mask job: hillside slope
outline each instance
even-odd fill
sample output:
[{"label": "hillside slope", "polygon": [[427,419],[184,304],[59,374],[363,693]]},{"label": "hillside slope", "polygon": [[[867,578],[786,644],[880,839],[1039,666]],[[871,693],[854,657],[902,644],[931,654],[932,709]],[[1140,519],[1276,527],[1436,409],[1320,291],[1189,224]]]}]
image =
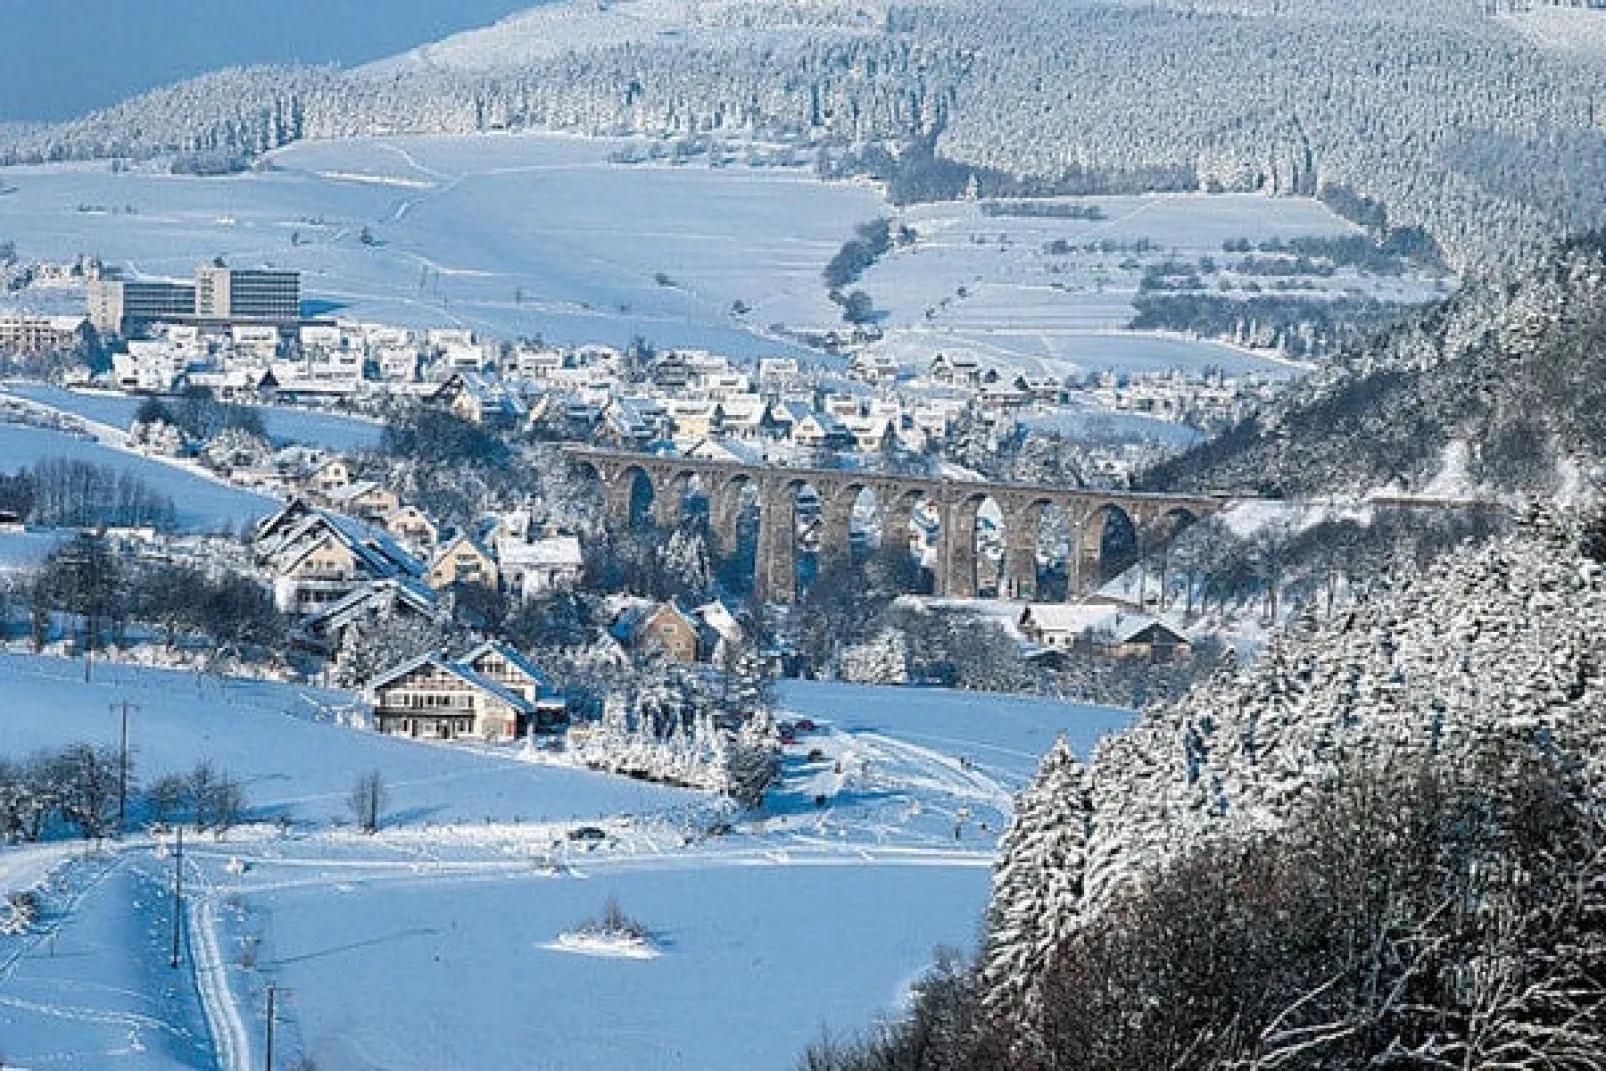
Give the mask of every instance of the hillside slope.
[{"label": "hillside slope", "polygon": [[1250,488],[1281,495],[1358,492],[1384,487],[1421,492],[1435,480],[1450,493],[1559,493],[1600,468],[1606,436],[1606,366],[1606,250],[1597,239],[1567,249],[1516,281],[1472,287],[1423,319],[1341,366],[1328,370],[1227,432],[1153,468],[1141,481],[1149,489]]},{"label": "hillside slope", "polygon": [[974,174],[986,192],[1052,190],[1075,193],[1198,188],[1294,193],[1328,190],[1372,228],[1424,227],[1457,267],[1502,260],[1554,237],[1606,224],[1606,140],[1597,117],[1606,113],[1606,68],[1587,55],[1536,45],[1514,25],[1482,14],[1480,5],[1450,0],[1399,14],[1376,4],[1216,5],[1047,4],[1016,0],[986,8],[934,2],[890,9],[820,0],[777,5],[649,0],[599,6],[572,0],[357,71],[257,68],[223,72],[143,97],[68,124],[0,142],[0,160],[15,162],[195,151],[255,154],[294,140],[386,132],[457,133],[507,129],[640,134],[682,139],[774,139],[833,152],[876,144],[901,154],[899,189],[909,197],[956,196]]}]

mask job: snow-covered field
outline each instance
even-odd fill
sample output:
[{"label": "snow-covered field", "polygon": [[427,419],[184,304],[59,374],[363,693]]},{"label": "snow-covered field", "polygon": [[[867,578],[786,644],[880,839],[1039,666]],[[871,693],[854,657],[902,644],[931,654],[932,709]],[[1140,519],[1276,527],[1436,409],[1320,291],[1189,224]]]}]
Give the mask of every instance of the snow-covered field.
[{"label": "snow-covered field", "polygon": [[[683,165],[613,163],[609,155],[641,144],[546,135],[394,137],[304,143],[270,154],[261,170],[225,178],[179,177],[148,167],[116,173],[98,163],[5,169],[4,181],[16,190],[0,200],[0,231],[25,258],[58,260],[83,252],[150,277],[189,278],[200,261],[220,255],[239,265],[300,269],[310,310],[420,327],[466,325],[503,338],[538,335],[555,342],[624,344],[638,335],[661,347],[696,346],[745,357],[802,352],[775,331],[839,328],[841,311],[828,298],[820,272],[860,223],[886,215],[919,235],[871,268],[860,283],[886,314],[883,350],[920,367],[938,351],[974,353],[992,362],[1058,375],[1108,368],[1147,371],[1208,366],[1286,376],[1292,369],[1260,354],[1188,339],[1123,334],[1144,268],[1168,257],[1222,256],[1222,242],[1353,233],[1353,228],[1313,200],[1242,195],[1089,198],[1075,202],[1102,212],[1098,220],[985,215],[976,201],[894,208],[871,184],[818,181],[808,167],[711,166],[706,155]],[[1395,280],[1341,272],[1323,287],[1417,301],[1436,293],[1436,280]],[[1146,253],[1088,251],[1093,242],[1147,243]]]},{"label": "snow-covered field", "polygon": [[[507,136],[381,139],[301,144],[273,154],[264,170],[223,179],[177,177],[146,170],[114,174],[105,165],[57,165],[4,171],[15,192],[0,200],[0,233],[15,241],[21,256],[57,259],[83,251],[156,277],[192,277],[196,264],[219,254],[237,264],[298,268],[314,310],[424,327],[465,324],[505,338],[542,335],[552,341],[625,343],[638,334],[661,346],[701,346],[747,356],[789,351],[787,344],[762,336],[770,324],[827,324],[838,318],[819,281],[821,270],[856,224],[883,212],[881,198],[867,186],[819,183],[808,170],[614,165],[607,158],[619,142],[545,136]],[[753,311],[735,318],[730,306],[740,299]]]},{"label": "snow-covered field", "polygon": [[[287,834],[270,823],[186,842],[187,934],[182,970],[167,968],[171,855],[140,838],[104,856],[61,864],[61,847],[0,849],[0,885],[29,884],[55,865],[39,926],[27,937],[0,937],[0,1052],[9,1067],[96,1068],[260,1067],[266,984],[280,984],[278,1059],[363,1071],[516,1066],[553,1069],[786,1067],[823,1028],[848,1032],[893,1009],[938,944],[969,945],[975,937],[1004,806],[1058,730],[1082,750],[1130,714],[995,696],[794,682],[781,687],[781,705],[822,724],[789,751],[786,780],[763,815],[739,818],[729,834],[707,835],[718,807],[706,797],[554,766],[514,750],[491,752],[387,739],[341,725],[344,696],[305,688],[101,665],[86,685],[78,662],[15,655],[0,657],[0,756],[72,740],[115,741],[111,702],[129,698],[140,778],[209,758],[245,781],[252,818],[294,817]],[[611,895],[651,932],[655,957],[572,953],[557,938],[599,914]],[[354,774],[381,768],[393,794],[381,832],[365,837],[340,824]],[[562,836],[575,820],[597,823],[609,836],[591,846]]]},{"label": "snow-covered field", "polygon": [[51,457],[79,460],[135,474],[153,489],[171,496],[175,504],[179,529],[194,532],[235,531],[274,511],[281,504],[275,499],[233,487],[183,468],[59,430],[0,422],[0,471],[11,473]]},{"label": "snow-covered field", "polygon": [[[986,361],[1057,376],[1111,369],[1135,372],[1214,366],[1228,372],[1286,376],[1295,370],[1260,353],[1188,339],[1121,332],[1137,312],[1132,303],[1146,268],[1171,259],[1230,261],[1223,244],[1359,234],[1358,230],[1313,199],[1245,195],[1166,195],[1070,198],[1034,203],[1095,214],[1091,219],[986,214],[986,202],[953,202],[912,206],[899,219],[916,230],[916,242],[896,249],[865,273],[861,284],[885,315],[886,338],[877,348],[906,363],[924,363],[933,353],[972,354]],[[1345,269],[1319,282],[1322,294],[1365,293],[1385,301],[1426,301],[1438,293],[1436,279],[1414,276],[1386,278]]]},{"label": "snow-covered field", "polygon": [[[384,428],[379,423],[358,417],[275,406],[253,406],[261,414],[268,436],[279,444],[298,443],[343,452],[368,450],[378,445]],[[128,428],[142,401],[140,397],[104,391],[71,390],[42,384],[20,382],[4,384],[3,392],[25,398],[114,427]]]}]

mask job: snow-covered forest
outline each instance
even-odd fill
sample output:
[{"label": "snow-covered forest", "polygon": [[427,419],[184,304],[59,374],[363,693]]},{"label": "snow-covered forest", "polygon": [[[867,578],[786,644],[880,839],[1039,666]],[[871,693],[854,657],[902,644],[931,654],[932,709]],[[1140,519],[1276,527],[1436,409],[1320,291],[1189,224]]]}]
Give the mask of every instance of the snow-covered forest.
[{"label": "snow-covered forest", "polygon": [[[210,75],[54,128],[10,138],[0,156],[11,162],[181,152],[252,156],[295,140],[379,133],[541,129],[729,140],[768,139],[833,151],[881,144],[898,155],[899,190],[911,197],[956,196],[974,176],[980,189],[1082,192],[1201,188],[1296,193],[1332,192],[1375,229],[1423,227],[1456,267],[1503,259],[1559,233],[1575,233],[1606,222],[1601,108],[1606,72],[1586,55],[1539,45],[1497,15],[1509,5],[1467,0],[1411,5],[1239,2],[1217,4],[913,5],[874,11],[855,5],[656,5],[640,0],[599,11],[553,8],[393,62],[357,70],[253,68]],[[620,32],[613,9],[637,13],[656,31]]]},{"label": "snow-covered forest", "polygon": [[1209,442],[1154,467],[1145,479],[1154,488],[1207,487],[1253,488],[1288,495],[1329,494],[1391,485],[1402,490],[1421,490],[1438,480],[1439,489],[1461,493],[1570,493],[1599,474],[1606,409],[1596,362],[1606,331],[1606,248],[1590,240],[1536,265],[1505,283],[1474,285],[1385,340],[1310,376],[1281,399]]},{"label": "snow-covered forest", "polygon": [[1052,749],[1018,804],[996,873],[988,936],[976,970],[947,962],[925,981],[913,1015],[856,1049],[818,1046],[806,1065],[816,1068],[923,1067],[1357,1067],[1362,1066],[1589,1067],[1601,1062],[1606,990],[1600,983],[1602,622],[1606,601],[1599,514],[1537,510],[1516,535],[1450,554],[1422,573],[1407,568],[1332,623],[1296,627],[1249,667],[1224,662],[1213,681],[1173,704],[1152,708],[1133,730],[1105,741],[1085,768],[1064,746]]}]

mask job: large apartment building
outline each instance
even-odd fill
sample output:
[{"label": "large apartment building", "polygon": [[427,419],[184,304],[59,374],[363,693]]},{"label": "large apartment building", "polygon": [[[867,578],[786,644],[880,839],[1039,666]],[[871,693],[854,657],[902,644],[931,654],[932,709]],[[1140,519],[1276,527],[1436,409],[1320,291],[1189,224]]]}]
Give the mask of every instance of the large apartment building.
[{"label": "large apartment building", "polygon": [[88,311],[90,319],[96,330],[104,334],[127,334],[130,328],[159,321],[188,319],[194,317],[196,306],[196,287],[191,284],[160,282],[138,282],[113,279],[91,280],[88,287]]},{"label": "large apartment building", "polygon": [[195,283],[153,282],[100,279],[90,281],[88,289],[88,314],[96,329],[102,333],[125,335],[154,322],[197,320],[283,324],[294,323],[300,320],[300,278],[297,272],[230,268],[215,262],[198,267]]},{"label": "large apartment building", "polygon": [[244,320],[289,323],[300,319],[300,280],[298,272],[236,269],[218,264],[202,265],[197,271],[195,291],[196,296],[194,313],[198,318],[214,320]]}]

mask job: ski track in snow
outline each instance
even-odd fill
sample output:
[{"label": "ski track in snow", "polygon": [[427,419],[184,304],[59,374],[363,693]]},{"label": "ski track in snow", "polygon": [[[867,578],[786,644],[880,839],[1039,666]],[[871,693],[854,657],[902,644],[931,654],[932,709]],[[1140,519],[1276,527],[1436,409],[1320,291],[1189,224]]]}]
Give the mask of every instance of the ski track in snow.
[{"label": "ski track in snow", "polygon": [[220,1071],[248,1071],[252,1066],[250,1036],[228,976],[228,965],[217,934],[218,922],[216,914],[217,890],[205,871],[191,857],[187,861],[199,894],[192,893],[186,900],[186,923],[196,985],[217,1054]]}]

